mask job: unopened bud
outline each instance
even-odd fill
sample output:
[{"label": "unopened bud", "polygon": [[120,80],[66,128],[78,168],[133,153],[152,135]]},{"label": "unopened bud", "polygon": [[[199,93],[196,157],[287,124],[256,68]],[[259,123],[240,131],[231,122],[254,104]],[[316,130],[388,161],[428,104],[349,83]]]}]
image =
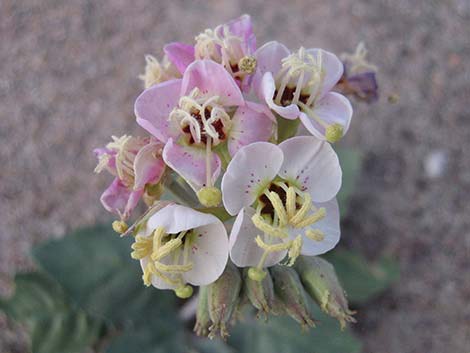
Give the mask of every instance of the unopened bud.
[{"label": "unopened bud", "polygon": [[333,143],[334,143],[340,140],[343,136],[343,128],[340,124],[336,123],[330,125],[326,128],[325,137],[328,142]]},{"label": "unopened bud", "polygon": [[212,324],[209,328],[209,338],[213,338],[218,334],[224,339],[228,336],[227,325],[230,321],[232,314],[238,303],[242,282],[239,270],[230,262],[229,262],[222,275],[213,283],[208,286],[208,300],[209,314]]},{"label": "unopened bud", "polygon": [[206,207],[215,207],[219,205],[221,201],[222,197],[222,194],[220,190],[216,187],[203,187],[197,192],[197,196],[201,204]]},{"label": "unopened bud", "polygon": [[277,297],[282,304],[284,310],[288,314],[301,325],[303,330],[316,326],[311,316],[309,307],[307,294],[305,292],[299,277],[294,269],[286,266],[277,265],[270,268],[274,285],[274,290]]},{"label": "unopened bud", "polygon": [[305,289],[314,300],[318,303],[322,310],[339,321],[343,330],[347,322],[357,322],[352,316],[355,312],[349,309],[345,293],[341,286],[337,277],[333,266],[325,260],[319,257],[311,257],[301,256],[298,260],[295,266],[299,274]]},{"label": "unopened bud", "polygon": [[123,221],[122,221],[117,220],[112,223],[112,227],[115,232],[119,234],[122,234],[126,232],[128,228],[128,225]]},{"label": "unopened bud", "polygon": [[260,281],[253,280],[249,275],[249,270],[245,270],[244,275],[244,285],[245,293],[251,303],[255,308],[259,310],[259,313],[263,313],[266,315],[272,311],[274,304],[274,299],[275,301],[273,282],[271,277],[269,273],[266,274],[264,278]]},{"label": "unopened bud", "polygon": [[201,286],[199,291],[198,298],[198,302],[196,314],[196,322],[194,328],[194,332],[199,336],[207,336],[209,331],[209,327],[211,322],[209,314],[208,303],[208,286]]}]

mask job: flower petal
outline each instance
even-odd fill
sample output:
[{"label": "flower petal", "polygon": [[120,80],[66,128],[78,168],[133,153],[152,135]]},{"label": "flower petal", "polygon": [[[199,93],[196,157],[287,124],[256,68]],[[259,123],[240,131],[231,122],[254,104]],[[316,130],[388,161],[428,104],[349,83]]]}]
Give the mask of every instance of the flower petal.
[{"label": "flower petal", "polygon": [[188,282],[194,285],[206,285],[212,283],[221,275],[224,270],[228,260],[229,250],[229,243],[227,233],[225,227],[221,221],[213,216],[213,223],[199,227],[194,230],[196,238],[195,242],[192,246],[189,261],[193,263],[193,268],[189,271],[183,274],[183,278]]},{"label": "flower petal", "polygon": [[267,72],[271,72],[274,76],[278,73],[282,66],[281,61],[283,58],[287,57],[290,53],[289,49],[282,44],[276,41],[272,41],[265,44],[261,47],[255,52],[255,57],[257,61],[257,67],[262,75]]},{"label": "flower petal", "polygon": [[136,206],[143,192],[143,190],[131,191],[116,177],[109,187],[105,190],[101,196],[100,200],[105,209],[110,212],[119,215],[124,221],[129,217],[131,212]]},{"label": "flower petal", "polygon": [[[316,102],[313,111],[316,116],[328,125],[335,124],[335,123],[341,125],[343,129],[343,135],[345,135],[349,128],[353,112],[353,111],[350,101],[344,96],[335,92],[329,92]],[[313,135],[321,140],[325,140],[325,127],[321,125],[313,118],[302,112],[300,115],[300,119],[307,130]]]},{"label": "flower petal", "polygon": [[[254,225],[251,220],[252,216],[255,214],[255,210],[250,207],[245,207],[239,213],[233,225],[230,237],[230,257],[233,263],[239,267],[246,267],[257,266],[263,254],[263,250],[256,244],[255,239],[261,232]],[[280,251],[268,255],[265,264],[266,267],[270,267],[280,262],[286,255],[287,251]],[[274,239],[274,243],[280,243],[281,239]]]},{"label": "flower petal", "polygon": [[246,105],[238,108],[233,117],[231,129],[229,134],[228,147],[231,157],[242,147],[254,142],[263,141],[268,141],[272,135],[275,122],[275,118],[267,107],[263,105],[251,102],[246,102]]},{"label": "flower petal", "polygon": [[178,130],[171,127],[168,119],[170,113],[178,103],[180,96],[181,85],[182,79],[177,79],[164,82],[153,86],[142,93],[137,99],[135,103],[134,109],[138,124],[159,140],[165,143],[169,138],[178,135]]},{"label": "flower petal", "polygon": [[[248,53],[253,53],[256,49],[256,38],[254,34],[252,25],[251,18],[247,13],[235,19],[230,21],[225,24],[229,29],[230,33],[234,35],[242,38],[245,45]],[[220,29],[223,30],[223,28],[221,25]]]},{"label": "flower petal", "polygon": [[243,207],[251,205],[255,200],[260,188],[268,184],[277,174],[282,164],[283,160],[282,150],[277,146],[273,144],[265,142],[256,142],[242,148],[237,152],[228,166],[222,180],[222,185],[223,203],[229,214],[234,215],[238,213]]},{"label": "flower petal", "polygon": [[195,59],[194,50],[194,46],[182,43],[177,42],[173,42],[165,45],[163,49],[168,58],[171,62],[178,70],[183,75],[186,69]]},{"label": "flower petal", "polygon": [[[194,147],[180,145],[176,143],[170,137],[163,150],[163,158],[167,165],[177,172],[181,176],[185,179],[192,188],[196,192],[206,185],[206,154],[205,150]],[[220,174],[221,166],[221,162],[219,157],[216,153],[212,153],[211,168],[211,181],[214,185]]]},{"label": "flower petal", "polygon": [[163,145],[160,143],[149,143],[140,149],[135,158],[134,163],[135,180],[134,183],[134,190],[143,189],[147,183],[156,183],[159,181],[165,170],[165,163],[161,157],[161,153]]},{"label": "flower petal", "polygon": [[211,60],[198,60],[189,65],[183,76],[181,91],[182,96],[187,95],[192,89],[196,87],[209,96],[220,96],[220,103],[225,106],[236,106],[244,104],[244,99],[240,90],[237,84],[230,74],[226,71],[224,67]]},{"label": "flower petal", "polygon": [[318,230],[322,231],[324,235],[324,239],[320,241],[313,240],[304,236],[303,239],[303,245],[301,251],[301,255],[314,256],[323,254],[334,248],[340,240],[340,217],[338,204],[336,199],[333,199],[327,202],[314,204],[317,207],[324,207],[326,210],[326,215],[324,219],[314,224],[310,228],[313,230]]},{"label": "flower petal", "polygon": [[292,120],[298,118],[300,112],[297,105],[291,104],[285,107],[277,105],[273,100],[276,88],[275,87],[275,82],[273,76],[270,72],[266,72],[263,77],[261,82],[260,95],[260,99],[266,102],[269,107],[284,118]]},{"label": "flower petal", "polygon": [[284,160],[279,175],[289,180],[299,183],[302,190],[307,191],[312,196],[312,200],[318,202],[324,202],[333,198],[337,193],[341,186],[342,173],[338,158],[330,144],[319,140],[311,136],[297,136],[282,142],[279,146],[284,155]]},{"label": "flower petal", "polygon": [[316,57],[321,53],[322,67],[324,71],[324,75],[323,82],[320,95],[321,96],[330,91],[336,84],[340,79],[343,74],[344,68],[342,63],[335,54],[329,52],[322,49],[315,48],[313,49],[308,49],[306,52]]}]

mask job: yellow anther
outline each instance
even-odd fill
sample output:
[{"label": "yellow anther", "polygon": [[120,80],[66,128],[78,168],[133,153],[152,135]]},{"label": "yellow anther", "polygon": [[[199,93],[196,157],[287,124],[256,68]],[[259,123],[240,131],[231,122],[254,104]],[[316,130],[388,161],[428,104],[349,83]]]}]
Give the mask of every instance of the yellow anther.
[{"label": "yellow anther", "polygon": [[154,264],[155,268],[159,271],[161,271],[169,273],[184,273],[189,271],[193,268],[193,264],[189,263],[185,265],[167,265],[156,261]]},{"label": "yellow anther", "polygon": [[182,245],[182,241],[180,237],[178,237],[178,238],[170,240],[164,245],[151,254],[151,259],[154,260],[159,260],[170,254],[172,252],[177,249]]},{"label": "yellow anther", "polygon": [[300,256],[303,243],[302,237],[303,236],[299,235],[291,242],[291,246],[288,253],[289,261],[287,265],[292,267],[295,263],[296,259]]},{"label": "yellow anther", "polygon": [[248,74],[252,74],[255,71],[257,63],[256,58],[252,56],[244,56],[239,60],[238,65],[239,70]]},{"label": "yellow anther", "polygon": [[135,251],[131,252],[131,257],[138,260],[142,259],[147,256],[148,256],[152,253],[153,247],[153,241],[152,237],[145,237],[139,235],[135,237],[135,241],[131,246],[131,248]]},{"label": "yellow anther", "polygon": [[295,226],[295,225],[303,220],[306,216],[310,210],[312,206],[311,201],[311,196],[307,193],[303,193],[303,200],[302,205],[299,211],[290,219],[290,223]]},{"label": "yellow anther", "polygon": [[112,223],[112,227],[115,232],[119,234],[122,234],[127,231],[128,227],[128,225],[123,221],[116,220]]},{"label": "yellow anther", "polygon": [[296,193],[294,188],[290,186],[287,190],[286,195],[286,207],[288,218],[290,219],[295,215],[296,207]]},{"label": "yellow anther", "polygon": [[322,207],[318,209],[315,213],[310,216],[305,218],[301,221],[293,225],[297,228],[303,228],[315,223],[322,219],[326,216],[326,209]]},{"label": "yellow anther", "polygon": [[152,275],[155,274],[155,268],[153,264],[154,263],[149,262],[143,271],[143,275],[142,278],[145,286],[150,286],[151,284]]},{"label": "yellow anther", "polygon": [[174,290],[177,297],[184,299],[186,299],[192,296],[193,292],[193,288],[189,285],[185,285]]},{"label": "yellow anther", "polygon": [[252,216],[252,221],[256,228],[267,234],[277,238],[286,238],[288,237],[288,233],[278,227],[275,227],[267,223],[259,214],[256,214]]},{"label": "yellow anther", "polygon": [[282,201],[277,193],[267,191],[264,193],[271,203],[279,219],[279,223],[281,227],[282,227],[288,224],[288,221],[287,212],[283,205]]},{"label": "yellow anther", "polygon": [[197,195],[198,199],[203,206],[208,207],[217,207],[220,203],[222,198],[222,194],[220,190],[216,187],[211,186],[213,187],[204,187],[200,189],[197,193]]},{"label": "yellow anther", "polygon": [[163,227],[158,227],[154,230],[153,235],[153,253],[155,253],[161,247],[162,243],[162,238],[166,235],[165,228]]},{"label": "yellow anther", "polygon": [[328,142],[333,143],[337,142],[338,141],[343,137],[343,133],[344,131],[343,126],[337,123],[328,126],[325,131],[325,137]]},{"label": "yellow anther", "polygon": [[317,229],[307,229],[305,233],[305,234],[308,238],[313,240],[316,241],[323,241],[325,237],[324,233],[321,230]]}]

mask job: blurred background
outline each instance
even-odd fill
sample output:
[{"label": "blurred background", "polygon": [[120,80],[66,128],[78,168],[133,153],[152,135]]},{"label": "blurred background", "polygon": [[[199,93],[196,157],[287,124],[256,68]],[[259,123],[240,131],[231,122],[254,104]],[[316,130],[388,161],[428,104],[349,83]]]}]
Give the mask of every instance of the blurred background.
[{"label": "blurred background", "polygon": [[[355,111],[350,131],[341,145],[360,149],[364,156],[362,168],[349,213],[342,226],[348,230],[342,242],[372,259],[385,254],[397,259],[402,277],[391,289],[361,310],[354,329],[364,342],[364,351],[377,353],[468,352],[470,345],[470,153],[470,2],[466,0],[424,0],[258,1],[183,1],[120,0],[108,1],[1,0],[0,12],[0,296],[10,294],[14,272],[32,268],[29,252],[32,246],[48,238],[60,237],[73,229],[110,219],[99,202],[99,195],[111,179],[92,174],[96,162],[91,149],[105,144],[111,136],[138,131],[133,116],[133,101],[143,88],[137,76],[144,71],[144,54],[162,55],[161,46],[170,41],[191,42],[198,32],[246,13],[252,16],[259,44],[275,38],[294,50],[297,46],[320,47],[338,53],[353,50],[359,41],[364,41],[369,50],[369,59],[379,67],[380,101],[374,104],[354,103]],[[0,315],[0,353],[25,352],[25,335]],[[388,103],[389,95],[400,96],[397,104]]]}]

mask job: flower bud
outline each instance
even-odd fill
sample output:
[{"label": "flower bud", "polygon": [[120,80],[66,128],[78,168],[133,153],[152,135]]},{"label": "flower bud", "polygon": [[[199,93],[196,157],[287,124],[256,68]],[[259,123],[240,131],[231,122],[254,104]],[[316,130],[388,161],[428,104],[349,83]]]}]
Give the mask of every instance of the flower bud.
[{"label": "flower bud", "polygon": [[275,293],[287,314],[288,314],[301,325],[302,329],[307,329],[316,325],[311,317],[307,295],[304,290],[302,284],[298,275],[292,267],[277,265],[270,268],[271,273],[274,285],[274,289]]},{"label": "flower bud", "polygon": [[309,257],[301,256],[296,263],[295,267],[300,276],[305,289],[314,300],[318,303],[322,310],[339,321],[343,330],[347,322],[357,322],[352,316],[355,312],[349,309],[345,293],[341,286],[337,277],[333,266],[325,260],[319,257]]},{"label": "flower bud", "polygon": [[216,187],[203,187],[197,192],[197,196],[201,204],[206,207],[217,207],[220,203],[222,199],[222,194],[220,190]]},{"label": "flower bud", "polygon": [[211,322],[209,314],[208,303],[208,286],[201,286],[199,292],[198,298],[198,302],[196,314],[196,322],[194,328],[194,332],[199,336],[207,336],[209,331],[209,327]]},{"label": "flower bud", "polygon": [[245,269],[244,274],[244,285],[245,293],[251,303],[255,308],[259,310],[259,314],[264,313],[266,317],[268,313],[272,312],[275,300],[273,282],[270,274],[268,273],[261,281],[253,280],[249,275],[249,270]]},{"label": "flower bud", "polygon": [[237,306],[242,282],[239,270],[230,262],[229,262],[222,275],[213,283],[208,286],[208,302],[209,314],[212,324],[209,329],[209,338],[214,338],[219,333],[222,338],[226,338],[228,334],[226,327],[230,320],[233,312]]}]

